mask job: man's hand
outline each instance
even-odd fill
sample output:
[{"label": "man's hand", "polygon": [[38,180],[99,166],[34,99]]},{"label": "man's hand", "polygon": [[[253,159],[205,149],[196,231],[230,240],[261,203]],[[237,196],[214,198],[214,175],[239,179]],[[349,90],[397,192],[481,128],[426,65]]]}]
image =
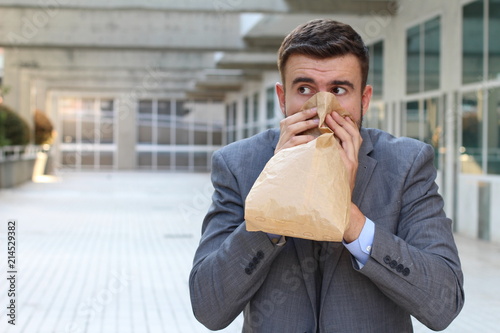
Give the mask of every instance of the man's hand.
[{"label": "man's hand", "polygon": [[[338,113],[334,112],[326,117],[325,122],[333,131],[336,137],[340,142],[343,149],[340,152],[343,162],[347,169],[351,193],[354,189],[356,176],[358,167],[358,153],[362,142],[362,138],[359,131],[359,127],[348,117],[341,117]],[[344,240],[348,243],[350,243],[358,238],[366,220],[364,215],[354,203],[351,203],[350,216],[350,224],[348,228],[344,233]]]},{"label": "man's hand", "polygon": [[347,169],[351,191],[353,191],[358,167],[358,154],[362,141],[358,126],[348,117],[341,117],[336,111],[326,116],[325,123],[333,131],[335,136],[339,141],[343,149],[340,152],[343,162]]},{"label": "man's hand", "polygon": [[275,150],[275,154],[283,149],[292,147],[307,143],[315,139],[315,137],[311,135],[298,135],[301,133],[309,129],[317,127],[319,123],[319,119],[310,119],[317,115],[317,108],[310,109],[298,112],[283,119],[280,123],[280,137]]}]

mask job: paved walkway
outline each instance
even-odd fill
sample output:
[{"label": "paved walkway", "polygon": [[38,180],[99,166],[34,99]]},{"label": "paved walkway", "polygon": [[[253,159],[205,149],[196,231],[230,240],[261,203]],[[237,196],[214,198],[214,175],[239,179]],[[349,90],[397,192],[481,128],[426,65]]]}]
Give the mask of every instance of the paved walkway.
[{"label": "paved walkway", "polygon": [[[10,299],[4,277],[0,286],[0,332],[46,333],[83,332],[95,333],[162,332],[208,332],[194,318],[190,307],[187,279],[199,237],[201,221],[209,204],[211,188],[208,174],[117,172],[113,173],[62,173],[59,182],[45,183],[28,183],[18,188],[0,191],[0,276],[7,276],[7,222],[11,219],[17,220],[16,241],[16,326],[8,325],[7,309]],[[496,332],[500,324],[500,283],[500,246],[468,239],[456,235],[466,277],[466,305],[461,314],[446,332]],[[241,332],[241,321],[240,317],[223,332]],[[415,332],[431,332],[416,322]]]}]

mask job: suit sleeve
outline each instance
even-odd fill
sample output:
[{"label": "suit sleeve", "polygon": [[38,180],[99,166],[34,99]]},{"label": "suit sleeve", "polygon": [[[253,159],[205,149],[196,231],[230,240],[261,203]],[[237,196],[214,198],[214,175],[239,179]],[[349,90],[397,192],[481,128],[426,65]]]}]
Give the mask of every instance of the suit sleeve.
[{"label": "suit sleeve", "polygon": [[371,257],[360,272],[370,278],[380,289],[386,295],[431,329],[440,330],[446,328],[462,309],[464,303],[463,278],[457,249],[453,237],[450,219],[445,216],[443,209],[443,201],[434,182],[436,174],[433,164],[433,151],[429,145],[425,145],[418,154],[407,175],[402,192],[401,208],[395,234],[380,227],[375,228],[374,240]]},{"label": "suit sleeve", "polygon": [[221,329],[229,325],[241,312],[263,283],[274,259],[282,247],[275,247],[264,232],[247,232],[244,220],[244,201],[236,178],[225,161],[222,153],[217,152],[213,155],[212,168],[212,181],[214,188],[212,203],[203,223],[201,240],[195,256],[193,266],[189,280],[190,294],[193,311],[197,319],[208,328],[214,330]]}]

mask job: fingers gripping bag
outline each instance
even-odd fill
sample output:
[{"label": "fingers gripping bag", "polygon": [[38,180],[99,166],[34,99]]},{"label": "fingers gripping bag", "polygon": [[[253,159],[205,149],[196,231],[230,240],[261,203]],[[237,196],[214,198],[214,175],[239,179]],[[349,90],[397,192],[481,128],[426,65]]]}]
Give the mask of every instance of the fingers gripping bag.
[{"label": "fingers gripping bag", "polygon": [[333,94],[325,92],[320,92],[311,97],[303,106],[302,110],[317,107],[319,120],[318,128],[304,132],[318,137],[305,144],[281,150],[270,159],[255,182],[248,195],[245,202],[245,213],[246,227],[248,231],[258,231],[299,238],[321,241],[341,241],[344,233],[349,224],[351,194],[347,171],[339,154],[341,147],[333,133],[324,123],[326,115],[332,112],[337,112],[343,116],[350,116],[340,105]]}]

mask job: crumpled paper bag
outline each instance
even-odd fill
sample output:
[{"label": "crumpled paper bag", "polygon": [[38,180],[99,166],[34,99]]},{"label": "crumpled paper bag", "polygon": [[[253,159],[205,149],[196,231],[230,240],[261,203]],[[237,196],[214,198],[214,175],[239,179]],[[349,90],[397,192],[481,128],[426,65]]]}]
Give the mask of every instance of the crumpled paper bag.
[{"label": "crumpled paper bag", "polygon": [[327,113],[335,111],[345,116],[351,116],[340,107],[334,94],[321,92],[315,95],[305,103],[302,109],[307,109],[317,106],[320,120],[317,131],[318,137],[309,143],[282,150],[270,159],[254,184],[246,199],[245,206],[246,230],[251,231],[262,231],[274,234],[320,241],[341,241],[345,230],[349,225],[351,194],[347,172],[338,150],[342,149],[331,130],[323,123]]}]

